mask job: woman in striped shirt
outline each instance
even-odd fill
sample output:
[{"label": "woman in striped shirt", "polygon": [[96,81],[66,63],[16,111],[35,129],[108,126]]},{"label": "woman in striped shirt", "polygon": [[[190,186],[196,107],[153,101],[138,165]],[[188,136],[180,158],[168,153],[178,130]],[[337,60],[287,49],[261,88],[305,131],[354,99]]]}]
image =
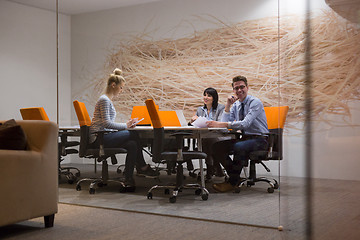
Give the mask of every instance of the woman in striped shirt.
[{"label": "woman in striped shirt", "polygon": [[142,148],[138,134],[134,131],[124,130],[127,128],[132,128],[136,126],[137,119],[131,119],[124,123],[115,122],[116,114],[116,110],[112,102],[112,99],[121,93],[125,84],[125,79],[121,76],[122,72],[120,69],[116,68],[109,78],[107,82],[106,92],[100,97],[95,106],[95,110],[90,129],[91,137],[90,141],[97,145],[99,144],[94,133],[103,130],[120,130],[122,131],[117,131],[104,135],[104,148],[124,148],[127,150],[127,154],[125,164],[125,183],[127,190],[135,190],[135,182],[133,178],[133,172],[136,164],[138,175],[153,176],[159,175],[159,173],[155,171],[145,162],[142,151]]}]

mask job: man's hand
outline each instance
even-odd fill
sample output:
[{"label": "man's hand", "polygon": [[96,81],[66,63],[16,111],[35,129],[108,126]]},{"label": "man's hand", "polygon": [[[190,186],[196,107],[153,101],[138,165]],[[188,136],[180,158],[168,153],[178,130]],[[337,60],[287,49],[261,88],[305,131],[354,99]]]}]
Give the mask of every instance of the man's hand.
[{"label": "man's hand", "polygon": [[209,121],[208,121],[206,123],[208,127],[215,128],[226,128],[228,127],[228,123],[226,122]]},{"label": "man's hand", "polygon": [[229,97],[228,95],[227,101],[225,107],[225,112],[229,112],[232,104],[239,99],[235,96],[231,95]]}]

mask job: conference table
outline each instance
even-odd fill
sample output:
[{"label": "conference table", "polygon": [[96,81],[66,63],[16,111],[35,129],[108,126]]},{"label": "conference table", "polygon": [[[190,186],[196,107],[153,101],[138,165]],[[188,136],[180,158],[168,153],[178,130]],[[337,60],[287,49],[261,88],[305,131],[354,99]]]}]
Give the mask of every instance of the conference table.
[{"label": "conference table", "polygon": [[[165,138],[171,138],[171,134],[175,132],[180,132],[178,131],[189,133],[189,134],[186,138],[197,139],[197,146],[199,151],[202,151],[202,139],[210,138],[214,138],[225,137],[229,138],[234,136],[229,129],[225,128],[200,128],[192,126],[180,126],[182,127],[174,126],[164,126]],[[126,128],[126,130],[133,131],[137,131],[142,142],[143,146],[150,145],[154,137],[153,128],[152,126],[137,126],[133,128]],[[80,137],[80,126],[59,126],[59,132],[60,136],[62,135],[74,137]],[[202,159],[199,159],[199,163],[201,180],[201,186],[205,188],[205,178],[203,172],[203,163]]]},{"label": "conference table", "polygon": [[[226,137],[228,138],[233,137],[230,130],[226,128],[199,128],[192,126],[184,126],[178,127],[172,126],[164,127],[165,137],[170,139],[171,134],[175,132],[180,132],[178,131],[189,133],[189,135],[185,138],[191,138],[197,140],[197,146],[199,151],[202,151],[202,139],[209,138],[213,138]],[[139,137],[143,140],[144,144],[148,143],[152,140],[154,135],[152,126],[137,126],[133,128],[126,128],[131,131],[136,131],[139,133]],[[205,179],[203,171],[203,163],[202,159],[199,159],[199,163],[201,182],[201,186],[205,188]]]}]

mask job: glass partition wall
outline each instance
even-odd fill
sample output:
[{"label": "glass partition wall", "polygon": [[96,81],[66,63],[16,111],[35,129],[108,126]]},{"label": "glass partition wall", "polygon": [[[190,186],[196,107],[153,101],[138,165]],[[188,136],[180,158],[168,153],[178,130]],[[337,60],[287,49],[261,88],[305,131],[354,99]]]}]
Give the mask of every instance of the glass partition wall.
[{"label": "glass partition wall", "polygon": [[[280,80],[279,70],[281,57],[280,53],[279,35],[287,37],[288,33],[279,31],[279,1],[261,1],[255,2],[232,0],[221,1],[187,0],[185,1],[156,1],[150,3],[100,11],[71,15],[71,101],[78,100],[84,102],[91,116],[95,105],[100,95],[104,93],[107,77],[116,68],[122,69],[126,82],[123,92],[113,101],[117,112],[117,121],[122,122],[129,120],[133,105],[145,105],[145,99],[153,98],[161,110],[183,110],[185,117],[189,122],[198,107],[203,105],[203,90],[211,86],[219,92],[219,103],[225,104],[228,95],[233,93],[231,85],[232,78],[238,75],[245,75],[249,82],[249,94],[260,98],[266,106],[290,105],[289,97],[281,92],[283,81]],[[277,229],[280,224],[280,191],[276,190],[271,194],[267,192],[268,185],[260,182],[251,187],[242,187],[239,194],[230,193],[223,194],[215,193],[209,182],[207,186],[211,192],[207,202],[196,196],[180,196],[175,205],[183,205],[182,211],[168,202],[168,197],[161,192],[155,192],[152,200],[146,199],[146,192],[138,197],[142,204],[128,203],[125,208],[129,210],[150,212],[177,216],[245,224]],[[265,174],[279,181],[280,166],[278,161],[270,161],[266,163],[271,170],[269,174],[261,165],[257,166],[259,176]],[[72,109],[72,123],[77,124],[76,115]],[[114,193],[118,199],[125,199],[124,194]],[[123,163],[123,156],[118,156],[119,165]],[[222,182],[224,178],[214,178],[213,181]],[[147,160],[150,164],[152,159],[145,154]],[[102,198],[100,191],[95,197]],[[85,190],[79,194],[90,194]],[[82,162],[93,164],[92,160]],[[201,206],[202,211],[196,211]],[[63,52],[60,46],[59,53]]]},{"label": "glass partition wall", "polygon": [[[103,93],[108,75],[117,67],[122,69],[127,84],[120,96],[114,100],[118,122],[124,122],[129,118],[134,105],[143,105],[146,99],[153,98],[161,110],[183,110],[188,121],[196,111],[197,107],[203,105],[202,96],[205,88],[214,87],[219,92],[219,103],[225,103],[227,96],[232,93],[231,80],[236,75],[245,75],[249,82],[249,94],[258,97],[265,106],[290,106],[283,133],[283,160],[265,162],[270,172],[257,165],[257,174],[271,177],[277,180],[279,187],[274,193],[268,193],[266,183],[259,183],[250,187],[242,187],[240,193],[215,193],[208,182],[210,194],[208,201],[202,201],[191,195],[180,197],[175,205],[169,203],[163,193],[155,194],[152,200],[146,199],[146,194],[126,194],[114,193],[115,197],[106,207],[222,222],[228,222],[274,229],[284,229],[284,234],[299,239],[311,237],[311,178],[326,178],[343,179],[343,175],[328,170],[329,150],[338,140],[339,124],[353,133],[343,134],[359,136],[354,119],[358,119],[358,111],[356,107],[358,80],[353,68],[357,58],[348,59],[352,51],[359,51],[352,41],[358,39],[356,30],[323,0],[309,1],[272,0],[262,1],[230,0],[173,0],[169,1],[156,1],[144,4],[70,15],[59,14],[59,68],[59,124],[76,125],[77,120],[71,101],[78,100],[84,102],[91,116],[98,97]],[[82,204],[97,204],[86,199],[87,190],[73,193],[78,194]],[[75,157],[71,158],[70,163],[94,164],[92,162]],[[342,95],[341,106],[334,105]],[[342,90],[333,87],[340,82]],[[91,198],[102,198],[101,192]],[[121,165],[124,159],[119,155],[118,160]],[[340,50],[345,48],[349,51],[343,54]],[[219,178],[212,181],[223,181]],[[149,163],[151,158],[146,156]]]}]

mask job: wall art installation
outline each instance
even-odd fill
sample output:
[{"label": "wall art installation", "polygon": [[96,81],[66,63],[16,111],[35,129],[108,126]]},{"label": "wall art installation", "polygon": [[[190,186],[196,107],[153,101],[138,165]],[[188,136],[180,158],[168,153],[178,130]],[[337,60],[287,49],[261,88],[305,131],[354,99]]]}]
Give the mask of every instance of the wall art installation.
[{"label": "wall art installation", "polygon": [[[236,75],[243,75],[248,78],[250,85],[249,94],[259,97],[266,106],[286,105],[290,106],[288,122],[299,122],[303,120],[304,111],[305,45],[304,19],[298,16],[282,16],[279,23],[277,16],[246,21],[235,24],[228,24],[210,17],[204,21],[217,22],[217,28],[199,32],[195,31],[192,36],[175,39],[152,40],[151,34],[143,33],[118,43],[117,47],[110,50],[104,68],[104,78],[94,79],[88,89],[94,99],[88,100],[94,103],[104,88],[104,81],[116,66],[121,68],[127,81],[126,89],[119,98],[114,101],[119,113],[129,116],[133,105],[143,105],[146,98],[153,98],[162,110],[183,109],[186,117],[190,119],[197,107],[202,105],[202,91],[209,86],[218,89],[221,102],[225,102],[227,97],[231,92],[231,79]],[[313,82],[314,117],[325,113],[335,114],[350,117],[348,102],[354,100],[360,100],[360,35],[356,25],[342,18],[332,11],[327,11],[312,17],[311,31],[312,53],[311,63]]]}]

